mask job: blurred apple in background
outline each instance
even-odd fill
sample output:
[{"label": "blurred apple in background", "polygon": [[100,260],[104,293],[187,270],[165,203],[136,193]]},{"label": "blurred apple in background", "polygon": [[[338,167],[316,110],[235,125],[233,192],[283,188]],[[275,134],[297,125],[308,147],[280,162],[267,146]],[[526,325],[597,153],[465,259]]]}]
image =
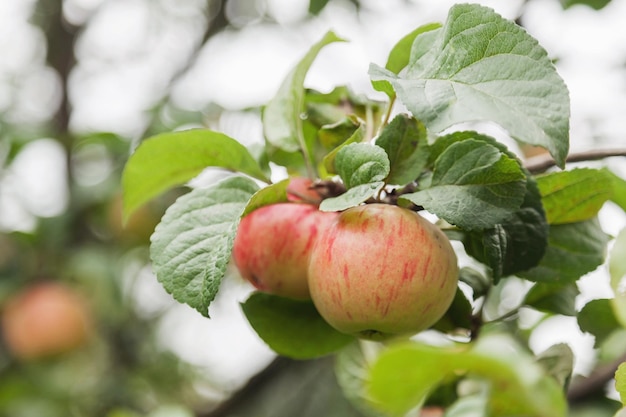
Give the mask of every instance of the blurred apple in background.
[{"label": "blurred apple in background", "polygon": [[14,356],[23,360],[30,360],[42,358],[67,352],[77,348],[86,343],[91,333],[91,327],[89,314],[85,301],[73,290],[63,284],[52,282],[45,282],[32,285],[9,300],[3,308],[1,317],[2,333],[7,347]]}]

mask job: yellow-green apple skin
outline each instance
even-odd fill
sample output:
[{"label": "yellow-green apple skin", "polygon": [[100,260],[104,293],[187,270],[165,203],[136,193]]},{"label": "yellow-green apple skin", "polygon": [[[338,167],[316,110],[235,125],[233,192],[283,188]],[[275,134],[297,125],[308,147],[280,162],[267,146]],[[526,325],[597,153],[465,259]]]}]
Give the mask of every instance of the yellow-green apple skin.
[{"label": "yellow-green apple skin", "polygon": [[272,294],[295,299],[310,299],[307,276],[310,254],[316,240],[322,230],[328,226],[338,213],[320,212],[315,205],[294,203],[279,203],[262,207],[245,216],[241,221],[235,239],[233,249],[233,259],[242,277],[252,283],[258,290]]},{"label": "yellow-green apple skin", "polygon": [[311,253],[309,268],[309,286],[313,302],[324,319],[339,331],[365,339],[382,340],[397,336],[414,334],[430,327],[444,315],[453,300],[457,288],[458,276],[457,257],[447,237],[433,224],[413,211],[388,204],[367,204],[348,209],[341,213],[319,238]]}]

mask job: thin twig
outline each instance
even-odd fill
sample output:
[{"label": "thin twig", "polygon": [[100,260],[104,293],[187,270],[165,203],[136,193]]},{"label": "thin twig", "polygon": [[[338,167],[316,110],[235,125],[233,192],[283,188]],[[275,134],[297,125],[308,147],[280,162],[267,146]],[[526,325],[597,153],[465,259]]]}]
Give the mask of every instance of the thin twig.
[{"label": "thin twig", "polygon": [[567,398],[570,403],[579,402],[591,396],[600,391],[603,391],[607,383],[613,378],[618,367],[621,363],[626,362],[626,352],[610,363],[608,364],[597,367],[588,377],[576,379],[570,386],[567,392]]},{"label": "thin twig", "polygon": [[[610,157],[615,157],[617,156],[626,157],[626,148],[615,148],[611,149],[599,149],[570,154],[566,159],[565,163],[571,163],[598,160]],[[550,155],[546,154],[528,159],[524,165],[529,172],[533,174],[537,174],[542,173],[553,167],[557,166],[556,162]]]}]

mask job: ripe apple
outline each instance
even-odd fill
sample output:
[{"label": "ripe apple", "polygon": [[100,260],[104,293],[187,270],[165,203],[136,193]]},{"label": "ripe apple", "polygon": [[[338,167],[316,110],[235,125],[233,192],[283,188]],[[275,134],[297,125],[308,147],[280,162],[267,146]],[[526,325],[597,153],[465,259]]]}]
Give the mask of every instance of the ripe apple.
[{"label": "ripe apple", "polygon": [[315,190],[313,181],[305,177],[292,177],[287,188],[287,197],[290,202],[301,202],[318,205],[321,203],[321,198],[319,193]]},{"label": "ripe apple", "polygon": [[86,342],[90,333],[89,319],[85,303],[73,290],[62,284],[50,282],[36,284],[28,288],[23,292],[10,299],[3,308],[1,320],[3,335],[7,346],[16,358],[26,360],[31,360],[71,351]]},{"label": "ripe apple", "polygon": [[295,203],[279,203],[262,207],[252,212],[241,220],[234,243],[233,252],[233,259],[242,276],[254,285],[258,290],[281,296],[298,299],[306,299],[310,298],[307,280],[307,272],[310,253],[318,234],[336,217],[338,213],[320,212],[315,205]]},{"label": "ripe apple", "polygon": [[348,209],[341,213],[319,238],[311,253],[309,269],[309,286],[313,302],[324,319],[339,331],[367,339],[380,340],[396,335],[414,334],[429,327],[442,317],[450,305],[456,292],[458,276],[457,258],[449,240],[437,227],[413,211],[388,204],[367,204]]}]

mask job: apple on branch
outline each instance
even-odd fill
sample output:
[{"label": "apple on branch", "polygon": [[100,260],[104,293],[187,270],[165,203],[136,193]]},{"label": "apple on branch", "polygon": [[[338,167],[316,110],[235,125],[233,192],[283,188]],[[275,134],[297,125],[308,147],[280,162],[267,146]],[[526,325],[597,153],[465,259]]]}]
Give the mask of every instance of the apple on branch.
[{"label": "apple on branch", "polygon": [[458,270],[456,255],[448,239],[437,227],[415,212],[389,204],[367,204],[351,208],[341,213],[319,238],[312,252],[308,271],[311,296],[316,307],[324,319],[339,331],[367,339],[380,340],[394,336],[409,335],[427,329],[442,317],[450,306],[457,288]]},{"label": "apple on branch", "polygon": [[235,239],[233,249],[233,259],[241,275],[261,291],[285,297],[297,299],[310,299],[307,272],[311,250],[319,234],[336,217],[337,213],[319,211],[316,205],[297,203],[279,203],[262,207],[250,213],[241,220]]}]

